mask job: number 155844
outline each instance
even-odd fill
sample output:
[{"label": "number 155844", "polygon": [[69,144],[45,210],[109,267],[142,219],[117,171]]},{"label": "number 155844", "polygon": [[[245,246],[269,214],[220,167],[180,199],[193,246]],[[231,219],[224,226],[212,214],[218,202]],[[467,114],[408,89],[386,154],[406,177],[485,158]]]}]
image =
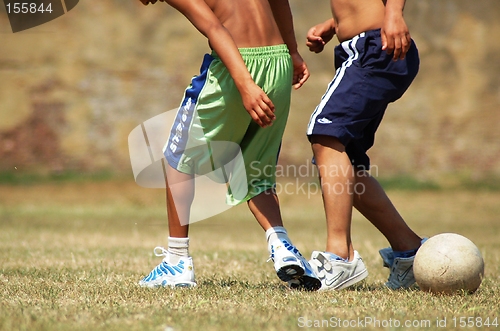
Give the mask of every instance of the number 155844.
[{"label": "number 155844", "polygon": [[7,13],[9,14],[13,13],[14,14],[27,14],[42,13],[46,12],[48,13],[52,13],[52,4],[50,3],[46,4],[42,3],[40,4],[34,3],[25,2],[21,3],[7,3],[6,6]]}]

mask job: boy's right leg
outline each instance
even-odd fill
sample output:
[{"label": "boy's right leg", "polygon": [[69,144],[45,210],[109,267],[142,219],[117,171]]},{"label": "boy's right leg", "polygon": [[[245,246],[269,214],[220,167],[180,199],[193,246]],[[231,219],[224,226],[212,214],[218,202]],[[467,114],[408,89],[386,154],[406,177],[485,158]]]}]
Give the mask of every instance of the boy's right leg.
[{"label": "boy's right leg", "polygon": [[167,164],[166,167],[166,203],[168,220],[169,234],[172,237],[183,238],[188,237],[189,227],[190,210],[194,197],[194,183],[193,176],[178,171]]},{"label": "boy's right leg", "polygon": [[286,230],[283,226],[278,198],[276,194],[270,189],[248,200],[248,204],[249,208],[262,228],[266,231],[266,236],[270,258],[274,263],[275,270],[278,276],[282,281],[289,282],[290,288],[302,289],[313,291],[317,290],[321,287],[321,283],[315,275],[308,262],[301,254],[298,249],[294,246],[289,238]]},{"label": "boy's right leg", "polygon": [[327,222],[327,243],[325,251],[313,251],[310,263],[322,284],[321,290],[339,290],[355,284],[367,277],[368,272],[358,252],[353,249],[351,238],[351,224],[353,201],[354,179],[353,168],[349,158],[346,153],[344,147],[337,138],[321,135],[312,135],[311,140],[315,160],[320,176],[324,206]]},{"label": "boy's right leg", "polygon": [[326,251],[333,253],[342,258],[350,261],[354,257],[351,237],[351,225],[353,198],[354,176],[351,163],[344,147],[337,138],[321,135],[311,136],[312,150],[313,148],[315,162],[319,173],[327,224],[327,236]]},{"label": "boy's right leg", "polygon": [[156,247],[154,251],[156,256],[164,256],[162,262],[158,265],[144,278],[139,283],[140,286],[147,287],[189,287],[196,286],[193,261],[189,254],[189,238],[188,238],[190,206],[194,197],[194,189],[192,176],[178,171],[167,165],[166,174],[166,200],[168,219],[169,234],[168,243],[168,248]]}]

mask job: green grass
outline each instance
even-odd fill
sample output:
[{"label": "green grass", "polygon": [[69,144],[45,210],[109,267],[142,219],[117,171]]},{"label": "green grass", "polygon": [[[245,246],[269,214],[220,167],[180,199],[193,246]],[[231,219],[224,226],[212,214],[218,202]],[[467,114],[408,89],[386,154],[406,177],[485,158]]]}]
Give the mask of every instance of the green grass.
[{"label": "green grass", "polygon": [[463,174],[455,173],[447,176],[439,181],[428,179],[419,179],[409,175],[389,176],[391,177],[378,178],[379,181],[384,188],[390,190],[421,191],[454,191],[458,190],[467,191],[477,191],[500,192],[500,178],[496,175],[484,175],[479,178],[474,178],[469,174]]},{"label": "green grass", "polygon": [[395,190],[416,191],[420,191],[424,190],[431,191],[443,190],[442,185],[430,180],[420,180],[410,176],[392,176],[394,177],[380,178],[378,179],[381,185],[387,190]]},{"label": "green grass", "polygon": [[[462,173],[454,173],[443,176],[440,181],[429,179],[420,179],[408,174],[394,175],[377,178],[377,179],[385,189],[392,190],[415,191],[452,191],[459,190],[500,192],[500,178],[495,174],[482,174],[482,176],[476,178],[469,173],[466,172]],[[24,186],[50,184],[79,184],[89,182],[122,181],[132,180],[132,175],[125,173],[119,173],[109,170],[105,170],[97,172],[81,172],[74,170],[69,171],[56,172],[16,171],[0,171],[0,185],[19,186]],[[300,180],[318,183],[317,173],[308,173],[306,177]],[[295,178],[290,178],[282,177],[281,179],[285,181],[295,181]]]},{"label": "green grass", "polygon": [[48,183],[82,182],[89,181],[106,181],[123,177],[123,175],[118,175],[111,171],[89,172],[68,171],[58,172],[37,172],[33,171],[29,172],[13,171],[0,171],[0,185],[30,185]]},{"label": "green grass", "polygon": [[[406,329],[395,327],[397,322],[409,321],[421,326],[412,329],[438,330],[447,329],[489,329],[477,326],[480,320],[500,318],[500,221],[500,193],[495,191],[406,190],[388,191],[391,197],[409,223],[419,234],[427,236],[443,232],[461,233],[473,240],[481,250],[486,264],[485,278],[479,290],[473,295],[438,296],[416,290],[390,291],[383,287],[389,271],[382,267],[377,250],[387,245],[385,239],[359,215],[355,214],[353,222],[353,236],[355,247],[362,255],[371,275],[362,283],[345,291],[307,293],[288,290],[275,274],[271,263],[266,263],[268,256],[263,233],[245,206],[235,207],[218,216],[191,225],[191,250],[195,262],[198,287],[193,289],[145,289],[137,287],[136,282],[160,261],[151,252],[156,245],[165,245],[167,239],[163,191],[140,188],[133,182],[121,180],[90,181],[42,182],[29,185],[0,185],[0,330],[176,330],[330,330],[340,323],[357,323],[352,329]],[[324,219],[320,196],[285,195],[281,197],[284,217],[292,239],[306,256],[313,250],[324,248]],[[460,318],[474,318],[474,327],[460,327]],[[446,328],[437,328],[436,321],[446,319]]]}]

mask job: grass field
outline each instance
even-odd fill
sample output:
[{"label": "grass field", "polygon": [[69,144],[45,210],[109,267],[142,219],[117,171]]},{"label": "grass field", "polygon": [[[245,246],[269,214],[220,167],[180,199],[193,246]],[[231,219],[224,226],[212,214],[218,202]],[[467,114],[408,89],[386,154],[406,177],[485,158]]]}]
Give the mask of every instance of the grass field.
[{"label": "grass field", "polygon": [[[0,185],[0,330],[156,330],[160,331],[221,330],[383,329],[422,329],[429,330],[458,329],[498,329],[500,321],[500,191],[434,190],[390,190],[390,196],[411,225],[420,235],[427,236],[443,232],[454,232],[466,235],[478,245],[486,262],[485,278],[478,292],[472,295],[436,296],[416,290],[390,291],[382,286],[388,275],[378,255],[378,249],[387,246],[385,239],[357,213],[352,224],[355,247],[362,255],[370,273],[366,281],[351,289],[338,292],[296,292],[287,289],[274,274],[271,262],[266,263],[268,256],[263,233],[245,206],[238,206],[208,220],[193,224],[191,230],[191,253],[195,259],[198,287],[193,289],[144,289],[137,286],[137,281],[151,270],[160,260],[153,255],[153,247],[166,244],[166,222],[162,190],[143,189],[130,180],[74,181]],[[319,194],[309,197],[296,194],[281,196],[284,218],[292,239],[306,257],[314,250],[324,248],[324,217]]]}]

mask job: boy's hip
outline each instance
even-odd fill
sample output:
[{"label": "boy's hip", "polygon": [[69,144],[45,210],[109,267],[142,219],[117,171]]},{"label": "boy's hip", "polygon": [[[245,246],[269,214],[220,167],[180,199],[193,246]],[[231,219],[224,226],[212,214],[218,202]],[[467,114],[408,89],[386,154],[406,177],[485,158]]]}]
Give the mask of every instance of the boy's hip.
[{"label": "boy's hip", "polygon": [[404,60],[393,61],[393,54],[388,54],[382,47],[381,30],[377,29],[364,32],[352,38],[341,43],[335,47],[335,66],[337,69],[342,66],[347,66],[370,70],[374,72],[381,71],[385,71],[388,73],[395,72],[397,75],[406,74],[413,77],[417,74],[419,66],[419,54],[415,43],[412,39],[410,47]]},{"label": "boy's hip", "polygon": [[[238,49],[244,60],[250,59],[267,58],[280,57],[289,55],[288,47],[284,44],[279,44],[277,45],[264,46],[254,47],[248,47],[238,48]],[[213,49],[210,55],[217,59],[221,59],[219,56]]]}]

